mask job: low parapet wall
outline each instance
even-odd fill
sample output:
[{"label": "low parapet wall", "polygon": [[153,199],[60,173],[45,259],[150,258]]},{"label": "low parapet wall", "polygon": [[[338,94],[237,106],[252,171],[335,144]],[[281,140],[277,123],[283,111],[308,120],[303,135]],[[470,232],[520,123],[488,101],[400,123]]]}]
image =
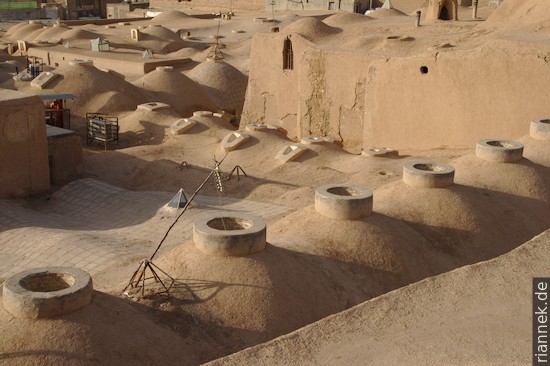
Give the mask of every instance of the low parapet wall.
[{"label": "low parapet wall", "polygon": [[143,59],[141,55],[137,54],[129,60],[127,54],[118,56],[115,52],[94,52],[86,50],[78,50],[74,52],[61,46],[55,47],[47,47],[43,48],[37,47],[29,47],[28,56],[36,56],[42,58],[48,66],[56,67],[66,65],[71,61],[77,59],[87,59],[93,61],[93,65],[99,69],[105,69],[112,70],[123,75],[133,74],[142,75],[154,70],[159,66],[171,66],[185,64],[191,60],[187,58],[171,59],[154,59]]},{"label": "low parapet wall", "polygon": [[70,26],[74,26],[87,25],[89,24],[94,25],[102,25],[115,24],[121,22],[132,22],[152,19],[152,17],[140,17],[138,18],[134,17],[132,18],[127,18],[105,19],[97,19],[75,20],[64,20],[60,23]]}]

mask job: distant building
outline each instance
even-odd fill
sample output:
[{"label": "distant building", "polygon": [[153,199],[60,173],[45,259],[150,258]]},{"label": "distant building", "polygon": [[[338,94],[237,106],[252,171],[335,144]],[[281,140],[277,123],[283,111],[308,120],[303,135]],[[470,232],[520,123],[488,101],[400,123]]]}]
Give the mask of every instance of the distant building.
[{"label": "distant building", "polygon": [[151,6],[155,8],[174,8],[181,7],[214,8],[222,10],[220,11],[231,10],[262,10],[271,9],[272,5],[277,10],[341,10],[349,12],[363,12],[369,9],[370,4],[381,6],[380,0],[284,0],[151,0]]},{"label": "distant building", "polygon": [[36,1],[0,1],[0,19],[5,20],[35,19],[44,17],[44,11]]},{"label": "distant building", "polygon": [[70,20],[82,18],[107,18],[107,3],[119,3],[121,0],[55,0],[56,3],[60,4],[64,11],[64,18]]},{"label": "distant building", "polygon": [[151,0],[150,3],[152,8],[167,9],[190,8],[188,7],[197,8],[214,9],[222,11],[237,10],[264,10],[266,7],[266,0]]},{"label": "distant building", "polygon": [[371,4],[374,6],[379,5],[379,1],[361,0],[283,0],[266,0],[266,8],[270,9],[272,5],[277,10],[339,10],[354,13],[363,13],[368,10]]},{"label": "distant building", "polygon": [[113,3],[107,4],[107,19],[114,19],[127,18],[129,17],[129,13],[133,12],[137,9],[149,9],[149,2],[125,2],[121,3]]}]

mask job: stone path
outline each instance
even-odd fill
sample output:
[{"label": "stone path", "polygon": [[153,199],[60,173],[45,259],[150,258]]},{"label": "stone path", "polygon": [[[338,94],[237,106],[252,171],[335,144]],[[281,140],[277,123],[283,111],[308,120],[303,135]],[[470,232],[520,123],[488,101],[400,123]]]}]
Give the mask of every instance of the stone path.
[{"label": "stone path", "polygon": [[[0,280],[22,270],[44,266],[74,266],[85,270],[93,275],[115,264],[117,260],[138,256],[149,257],[152,253],[175,218],[181,211],[164,207],[175,193],[159,192],[133,192],[91,179],[83,179],[68,184],[43,203],[30,202],[25,200],[0,200]],[[269,223],[290,212],[289,208],[265,203],[222,197],[212,197],[198,196],[170,233],[163,247],[162,252],[192,238],[192,225],[195,220],[217,211],[245,212],[262,218]]]}]

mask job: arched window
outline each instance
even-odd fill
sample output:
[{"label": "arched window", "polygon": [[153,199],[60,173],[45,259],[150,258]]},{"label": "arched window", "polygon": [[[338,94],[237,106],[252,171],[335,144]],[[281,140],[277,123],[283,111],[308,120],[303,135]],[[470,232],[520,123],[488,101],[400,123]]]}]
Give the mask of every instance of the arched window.
[{"label": "arched window", "polygon": [[283,70],[293,70],[293,55],[292,44],[289,38],[287,37],[284,42],[283,55]]}]

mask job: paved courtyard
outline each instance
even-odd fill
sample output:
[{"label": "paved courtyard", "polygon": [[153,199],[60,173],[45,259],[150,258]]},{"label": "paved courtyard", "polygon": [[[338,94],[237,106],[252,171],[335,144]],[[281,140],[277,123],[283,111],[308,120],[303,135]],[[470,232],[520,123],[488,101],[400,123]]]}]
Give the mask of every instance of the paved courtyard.
[{"label": "paved courtyard", "polygon": [[[48,200],[40,203],[24,200],[0,200],[0,280],[22,270],[44,266],[74,266],[85,270],[93,275],[113,265],[118,260],[136,256],[149,257],[175,218],[181,211],[164,207],[176,192],[135,192],[126,190],[92,179],[83,179],[71,183],[59,190]],[[162,252],[192,238],[192,225],[195,220],[217,211],[245,212],[262,218],[269,223],[288,213],[290,208],[260,202],[222,197],[210,197],[197,195],[189,209],[185,212],[171,232],[162,248]]]}]

